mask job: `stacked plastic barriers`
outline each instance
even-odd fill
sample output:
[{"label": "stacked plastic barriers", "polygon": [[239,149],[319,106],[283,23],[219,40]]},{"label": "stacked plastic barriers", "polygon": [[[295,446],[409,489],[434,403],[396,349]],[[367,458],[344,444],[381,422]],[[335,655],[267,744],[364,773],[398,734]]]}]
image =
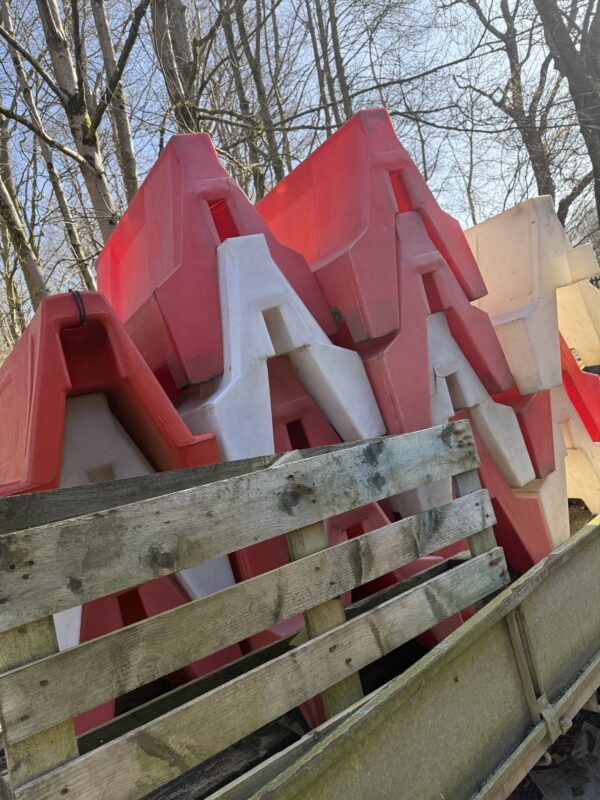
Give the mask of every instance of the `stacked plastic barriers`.
[{"label": "stacked plastic barriers", "polygon": [[[0,414],[14,421],[0,435],[0,495],[37,491],[421,429],[461,417],[471,420],[481,459],[480,478],[492,497],[497,523],[494,530],[513,571],[524,572],[569,536],[568,497],[582,499],[593,513],[600,513],[600,377],[581,368],[600,365],[600,294],[588,280],[599,272],[591,246],[571,247],[548,197],[534,198],[465,232],[441,209],[395,134],[385,110],[359,112],[254,207],[221,165],[207,134],[172,137],[97,260],[99,293],[57,296],[44,301],[18,345],[0,370]],[[274,568],[290,560],[285,539],[281,537],[170,578],[162,578],[56,616],[59,646],[67,647]],[[328,520],[331,544],[452,499],[452,482],[444,481]],[[171,677],[186,681],[303,626],[296,617]],[[367,588],[372,592],[438,562],[450,553],[445,551],[387,575]],[[114,702],[79,717],[80,732],[114,715]],[[438,640],[463,621],[467,610],[431,632],[428,641]],[[302,708],[312,725],[322,718],[318,699]]]}]

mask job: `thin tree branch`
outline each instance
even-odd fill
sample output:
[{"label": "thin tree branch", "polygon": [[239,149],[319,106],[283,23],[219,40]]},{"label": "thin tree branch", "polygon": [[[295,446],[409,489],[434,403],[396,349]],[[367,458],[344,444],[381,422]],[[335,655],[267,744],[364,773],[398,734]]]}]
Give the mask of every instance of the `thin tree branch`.
[{"label": "thin tree branch", "polygon": [[50,146],[56,149],[81,164],[88,164],[85,158],[76,152],[61,144],[50,136],[42,129],[23,116],[0,105],[0,114],[19,123],[31,131]]},{"label": "thin tree branch", "polygon": [[141,0],[133,14],[130,28],[117,63],[116,70],[109,80],[100,100],[95,110],[91,123],[91,129],[94,133],[98,128],[105,112],[109,104],[112,100],[115,92],[120,82],[129,57],[134,44],[137,38],[142,20],[151,0]]},{"label": "thin tree branch", "polygon": [[590,171],[580,179],[566,196],[562,198],[558,205],[557,211],[557,215],[562,224],[564,225],[572,204],[592,182],[594,177],[593,171]]},{"label": "thin tree branch", "polygon": [[0,34],[8,43],[12,47],[26,59],[58,98],[63,105],[64,103],[64,96],[59,87],[40,63],[27,49],[20,45],[15,37],[0,24]]}]

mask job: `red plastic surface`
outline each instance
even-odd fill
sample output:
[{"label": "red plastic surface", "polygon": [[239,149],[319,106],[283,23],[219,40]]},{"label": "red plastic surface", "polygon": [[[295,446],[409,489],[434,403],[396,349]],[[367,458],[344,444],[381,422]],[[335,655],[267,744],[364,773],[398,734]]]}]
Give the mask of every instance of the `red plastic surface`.
[{"label": "red plastic surface", "polygon": [[[0,370],[0,417],[12,423],[4,426],[0,440],[0,496],[56,488],[59,484],[66,398],[100,391],[106,395],[112,412],[157,471],[214,463],[220,459],[214,434],[191,435],[103,297],[95,293],[81,293],[88,320],[83,325],[73,295],[65,294],[44,300],[26,331]],[[189,599],[174,578],[161,578],[85,605],[83,609],[80,639],[85,641],[139,619],[178,606]],[[240,649],[236,645],[188,667],[177,676],[181,680],[199,676],[240,656]],[[76,721],[77,733],[110,719],[114,713],[114,700],[80,716]]]},{"label": "red plastic surface", "polygon": [[[471,422],[481,462],[479,471],[482,484],[489,492],[497,520],[494,530],[498,544],[503,547],[507,562],[512,569],[520,573],[527,571],[552,551],[552,545],[541,505],[535,497],[518,494],[509,487],[496,464],[483,444]],[[471,419],[467,411],[455,415],[452,420]]]},{"label": "red plastic surface", "polygon": [[579,367],[576,360],[564,338],[560,336],[560,343],[561,361],[563,381],[570,399],[582,420],[593,442],[600,442],[600,376],[582,371]]},{"label": "red plastic surface", "polygon": [[106,301],[100,294],[86,292],[81,295],[85,304],[88,322],[82,326],[75,302],[70,293],[45,299],[27,329],[0,369],[0,416],[12,424],[3,426],[0,442],[0,496],[56,488],[59,481],[66,397],[97,392],[105,393],[112,411],[157,471],[218,462],[219,455],[215,437],[211,434],[192,436],[178,415]]},{"label": "red plastic surface", "polygon": [[335,330],[335,324],[322,293],[301,255],[278,242],[247,198],[221,165],[208,134],[174,136],[161,154],[104,248],[97,262],[99,290],[104,293],[152,370],[166,388],[172,391],[190,384],[201,383],[221,374],[223,370],[222,340],[216,255],[216,247],[228,237],[264,233],[272,257],[322,327],[330,334]]},{"label": "red plastic surface", "polygon": [[468,302],[486,293],[479,270],[458,223],[442,212],[405,150],[397,140],[386,111],[376,110],[359,113],[321,146],[256,205],[261,214],[280,240],[304,253],[341,325],[337,343],[356,347],[362,355],[389,433],[397,433],[430,426],[426,315],[444,310],[451,332],[490,394],[507,391],[515,384],[489,318]]}]

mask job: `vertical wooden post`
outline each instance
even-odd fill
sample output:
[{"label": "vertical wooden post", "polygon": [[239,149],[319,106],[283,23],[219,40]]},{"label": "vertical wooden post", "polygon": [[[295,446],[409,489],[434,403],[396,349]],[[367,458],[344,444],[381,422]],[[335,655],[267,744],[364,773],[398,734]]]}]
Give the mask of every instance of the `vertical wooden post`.
[{"label": "vertical wooden post", "polygon": [[[489,527],[476,534],[472,535],[468,540],[470,551],[473,557],[485,553],[497,546],[494,532],[492,527]],[[482,488],[477,469],[455,475],[454,479],[457,497],[461,497],[472,493]]]},{"label": "vertical wooden post", "polygon": [[[354,673],[321,693],[327,719],[331,718],[364,697],[358,673]],[[347,621],[341,598],[334,598],[304,612],[305,626],[308,638],[313,638]],[[291,560],[297,560],[328,548],[328,542],[324,523],[321,521],[289,533],[287,539]],[[297,451],[292,451],[281,456],[270,468],[302,459],[304,457]]]},{"label": "vertical wooden post", "polygon": [[[68,720],[15,744],[9,744],[4,733],[3,738],[10,784],[13,790],[44,773],[78,756],[77,741],[72,720]],[[58,646],[52,617],[46,617],[0,634],[0,674],[58,651]]]},{"label": "vertical wooden post", "polygon": [[[308,637],[313,638],[325,632],[346,622],[345,614],[341,598],[333,598],[304,612],[305,626]],[[331,718],[362,698],[363,694],[359,675],[355,672],[343,680],[327,689],[321,693],[327,719]],[[292,560],[297,560],[325,549],[329,546],[325,529],[323,522],[318,522],[293,532],[287,535],[288,544]]]}]

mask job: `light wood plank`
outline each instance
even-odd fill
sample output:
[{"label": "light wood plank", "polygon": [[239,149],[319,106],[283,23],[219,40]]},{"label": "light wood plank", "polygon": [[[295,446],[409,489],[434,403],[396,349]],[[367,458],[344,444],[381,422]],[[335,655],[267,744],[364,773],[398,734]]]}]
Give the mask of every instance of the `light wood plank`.
[{"label": "light wood plank", "polygon": [[[469,548],[472,556],[479,555],[490,550],[496,546],[496,538],[492,527],[496,520],[490,521],[489,526],[469,539]],[[455,475],[454,480],[457,497],[466,496],[481,489],[481,483],[477,469],[474,469],[461,474]]]},{"label": "light wood plank", "polygon": [[[307,641],[306,631],[303,631],[275,641],[236,660],[208,674],[177,687],[153,699],[78,737],[79,753],[84,754],[166,713],[280,655]],[[382,603],[405,592],[454,567],[465,562],[471,556],[466,550],[462,555],[458,555],[402,580],[352,604],[345,608],[346,619],[352,619]]]},{"label": "light wood plank", "polygon": [[273,468],[52,524],[0,536],[0,572],[2,576],[0,630],[6,630],[35,618],[47,615],[226,554],[379,499],[476,467],[478,459],[467,421],[455,423],[360,445]]},{"label": "light wood plank", "polygon": [[[476,532],[494,519],[488,492],[481,491],[436,509],[402,520],[228,588],[220,592],[134,624],[97,639],[23,667],[0,677],[0,700],[9,741],[18,741],[61,721],[245,638],[354,588]],[[342,609],[338,624],[345,621]],[[23,706],[30,710],[23,719]],[[309,636],[320,632],[311,628]]]},{"label": "light wood plank", "polygon": [[[79,486],[0,498],[0,534],[8,533],[124,505],[253,472],[270,467],[281,457],[276,454],[171,471]],[[296,451],[296,458],[310,457],[350,447],[356,443],[342,443]]]},{"label": "light wood plank", "polygon": [[[153,699],[78,737],[79,753],[84,754],[196,698],[307,641],[306,631],[303,631],[275,641],[236,660],[208,674],[177,687]],[[458,565],[463,563],[471,557],[468,551],[464,552],[398,582],[352,604],[345,608],[346,619],[352,619],[382,603],[405,592]]]},{"label": "light wood plank", "polygon": [[[311,601],[311,607],[304,612],[305,627],[307,635],[311,639],[346,622],[342,600],[338,595],[315,606],[312,584],[306,589]],[[362,687],[358,673],[354,673],[326,689],[321,694],[326,718],[330,719],[363,697]],[[328,549],[328,540],[323,522],[318,522],[289,534],[287,538],[291,558],[294,562]],[[330,549],[327,555],[334,555]]]},{"label": "light wood plank", "polygon": [[505,584],[509,581],[502,550],[498,548],[464,564],[334,630],[317,637],[287,654],[95,751],[64,765],[18,789],[15,793],[17,800],[54,800],[61,795],[86,800],[137,800],[153,789],[174,778],[334,683]]},{"label": "light wood plank", "polygon": [[[13,789],[78,756],[77,742],[72,722],[70,719],[47,729],[24,741],[14,744],[8,742],[6,736],[6,722],[2,719],[2,735],[9,778]],[[0,634],[0,673],[17,667],[33,659],[39,658],[58,651],[56,636],[52,618],[44,618],[10,631]],[[21,708],[21,717],[26,717],[25,709],[30,708],[27,702]]]},{"label": "light wood plank", "polygon": [[176,687],[165,693],[144,703],[85,733],[78,738],[79,751],[82,755],[190,701],[222,685],[292,649],[300,643],[296,641],[298,635],[294,634],[274,641],[262,648],[252,651],[214,671]]}]

